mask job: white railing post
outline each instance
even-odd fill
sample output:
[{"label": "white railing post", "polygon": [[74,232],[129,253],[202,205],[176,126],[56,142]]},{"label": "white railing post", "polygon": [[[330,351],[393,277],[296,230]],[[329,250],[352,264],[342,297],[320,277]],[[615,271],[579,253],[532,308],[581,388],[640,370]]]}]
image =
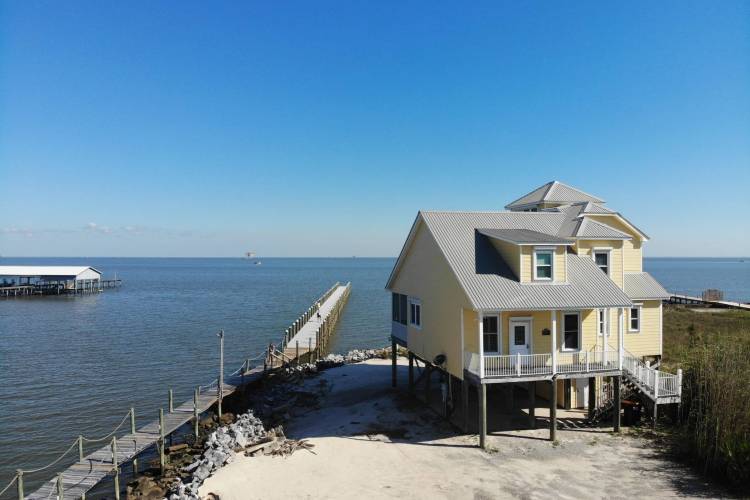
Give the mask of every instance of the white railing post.
[{"label": "white railing post", "polygon": [[483,334],[483,313],[479,310],[478,317],[479,351],[480,360],[479,366],[480,374],[480,378],[484,378],[485,374],[484,369],[484,357]]},{"label": "white railing post", "polygon": [[587,372],[591,371],[590,370],[589,353],[589,351],[586,351],[585,355],[586,371]]},{"label": "white railing post", "polygon": [[521,374],[521,357],[520,353],[517,353],[516,356],[516,371],[518,376],[522,375]]},{"label": "white railing post", "polygon": [[677,381],[676,379],[677,387],[677,394],[680,398],[681,397],[682,389],[682,369],[678,369],[677,372]]},{"label": "white railing post", "polygon": [[623,366],[623,362],[624,340],[623,336],[624,322],[624,316],[623,314],[624,308],[619,308],[618,311],[618,369],[622,370]]},{"label": "white railing post", "polygon": [[553,375],[557,373],[557,343],[556,339],[557,333],[557,311],[553,310],[552,309],[551,313],[551,344],[552,366],[552,373]]},{"label": "white railing post", "polygon": [[655,403],[653,404],[658,404],[659,388],[659,372],[658,370],[654,370],[654,393]]}]

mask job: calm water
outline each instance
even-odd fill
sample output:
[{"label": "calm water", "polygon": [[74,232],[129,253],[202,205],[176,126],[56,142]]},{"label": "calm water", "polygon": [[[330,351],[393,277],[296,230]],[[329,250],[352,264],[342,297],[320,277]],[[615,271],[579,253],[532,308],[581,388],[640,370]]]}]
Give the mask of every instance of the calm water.
[{"label": "calm water", "polygon": [[[244,357],[260,352],[269,342],[277,342],[288,323],[335,281],[353,281],[352,293],[332,343],[332,351],[343,352],[353,348],[386,346],[390,329],[389,298],[383,288],[395,259],[264,259],[260,267],[240,259],[3,259],[3,264],[92,264],[110,278],[115,273],[124,280],[124,287],[91,296],[35,298],[0,300],[0,488],[4,487],[17,467],[30,468],[48,463],[81,433],[92,436],[106,435],[133,405],[141,423],[155,419],[167,402],[167,388],[173,387],[177,403],[189,399],[195,386],[209,382],[216,376],[218,361],[217,330],[224,328],[228,373],[240,365]],[[644,266],[670,290],[692,293],[711,287],[723,289],[730,300],[750,301],[750,259],[646,259]],[[34,476],[25,478],[30,490],[37,483]],[[35,478],[45,480],[52,476],[42,473]]]}]

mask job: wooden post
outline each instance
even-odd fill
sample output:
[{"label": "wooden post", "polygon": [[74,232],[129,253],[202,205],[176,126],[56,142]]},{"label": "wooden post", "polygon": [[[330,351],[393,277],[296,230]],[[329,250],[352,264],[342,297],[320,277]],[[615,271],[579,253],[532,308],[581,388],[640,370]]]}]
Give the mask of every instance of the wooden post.
[{"label": "wooden post", "polygon": [[620,432],[620,423],[621,403],[620,386],[621,380],[621,376],[617,376],[613,377],[614,381],[614,392],[613,397],[614,401],[613,408],[613,424],[614,432],[616,433]]},{"label": "wooden post", "polygon": [[131,434],[136,434],[135,415],[134,409],[132,406],[130,409],[130,420]]},{"label": "wooden post", "polygon": [[83,436],[79,434],[78,441],[79,461],[83,462],[84,458],[83,449]]},{"label": "wooden post", "polygon": [[198,400],[198,388],[194,392],[194,406],[193,410],[194,418],[194,435],[197,442],[199,435],[199,423]]},{"label": "wooden post", "polygon": [[557,339],[556,341],[557,333],[557,311],[553,309],[550,313],[551,329],[551,335],[550,339],[551,345],[551,355],[552,371],[553,377],[557,372]]},{"label": "wooden post", "polygon": [[296,341],[295,352],[295,361],[296,365],[299,365],[299,340]]},{"label": "wooden post", "polygon": [[159,414],[159,435],[160,433],[159,441],[160,467],[161,473],[163,476],[165,469],[165,441],[164,436],[165,432],[164,423],[164,411],[160,407]]},{"label": "wooden post", "polygon": [[308,363],[312,363],[312,337],[308,337]]},{"label": "wooden post", "polygon": [[479,444],[481,449],[486,449],[487,420],[486,417],[486,385],[481,383],[478,385],[479,427]]},{"label": "wooden post", "polygon": [[62,473],[58,473],[57,478],[57,488],[58,500],[63,500],[64,496],[63,474]]},{"label": "wooden post", "polygon": [[468,426],[469,396],[469,385],[468,380],[465,375],[461,383],[462,399],[462,425],[464,433],[468,433]]},{"label": "wooden post", "polygon": [[554,376],[551,381],[550,414],[550,441],[555,441],[556,437],[556,420],[557,398],[557,380]]},{"label": "wooden post", "polygon": [[23,472],[20,468],[17,471],[17,490],[18,500],[24,500],[24,491],[23,476]]},{"label": "wooden post", "polygon": [[169,413],[170,413],[174,412],[173,403],[173,390],[170,388],[168,391],[168,403]]},{"label": "wooden post", "polygon": [[591,421],[593,418],[596,405],[596,377],[590,377],[588,383],[588,417]]},{"label": "wooden post", "polygon": [[429,408],[430,398],[430,384],[432,376],[432,370],[430,364],[426,364],[425,367],[426,372],[425,377],[425,387],[424,391],[425,393],[425,403]]},{"label": "wooden post", "polygon": [[397,358],[396,341],[392,336],[391,341],[391,358],[392,368],[391,373],[392,377],[392,386],[393,388],[397,387]]},{"label": "wooden post", "polygon": [[414,355],[410,350],[408,355],[409,365],[409,392],[413,394],[414,392]]},{"label": "wooden post", "polygon": [[224,331],[222,328],[218,334],[220,345],[220,361],[218,383],[217,391],[218,399],[218,403],[217,407],[218,413],[219,423],[221,423],[222,411],[223,389],[224,356]]},{"label": "wooden post", "polygon": [[533,380],[527,384],[527,388],[529,395],[529,414],[528,412],[529,420],[529,425],[531,429],[535,428],[535,410],[536,396],[535,392],[536,384]]}]

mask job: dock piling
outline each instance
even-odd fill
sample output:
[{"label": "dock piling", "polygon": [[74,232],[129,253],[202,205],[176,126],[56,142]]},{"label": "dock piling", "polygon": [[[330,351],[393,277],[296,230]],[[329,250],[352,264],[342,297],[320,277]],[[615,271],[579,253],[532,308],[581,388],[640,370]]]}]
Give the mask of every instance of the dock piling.
[{"label": "dock piling", "polygon": [[173,399],[173,390],[170,388],[168,391],[168,403],[169,413],[173,413],[174,412]]},{"label": "dock piling", "polygon": [[196,441],[199,436],[199,427],[198,398],[199,390],[196,388],[194,392],[193,404],[194,424],[194,434]]},{"label": "dock piling", "polygon": [[159,443],[158,443],[160,458],[160,469],[162,475],[165,469],[165,439],[164,434],[165,430],[164,423],[164,413],[163,408],[160,408],[159,413]]}]

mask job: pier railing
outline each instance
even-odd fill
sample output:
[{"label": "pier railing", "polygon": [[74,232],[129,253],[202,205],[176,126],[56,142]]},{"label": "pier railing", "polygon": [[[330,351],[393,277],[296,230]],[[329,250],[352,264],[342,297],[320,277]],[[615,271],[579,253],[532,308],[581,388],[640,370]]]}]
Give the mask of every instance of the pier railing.
[{"label": "pier railing", "polygon": [[[86,492],[111,475],[114,483],[114,498],[119,500],[121,464],[132,460],[134,473],[137,473],[139,455],[155,444],[158,450],[162,473],[166,464],[165,449],[166,437],[186,423],[192,422],[194,436],[198,437],[200,415],[218,401],[218,412],[221,417],[221,401],[224,387],[227,382],[238,385],[249,381],[248,376],[286,365],[299,360],[286,355],[283,351],[271,350],[270,347],[254,357],[245,359],[239,368],[230,374],[221,387],[219,381],[223,374],[207,384],[195,388],[192,400],[192,412],[190,412],[190,402],[183,403],[179,409],[175,411],[172,388],[168,390],[168,415],[178,420],[175,428],[167,429],[163,408],[159,410],[159,419],[138,430],[136,426],[135,408],[131,408],[108,435],[94,438],[80,435],[64,451],[48,464],[34,469],[17,469],[11,481],[0,490],[0,499],[15,485],[18,500],[25,499],[25,480],[29,475],[51,470],[77,451],[76,464],[85,463],[88,471],[85,475],[77,471],[74,486],[64,480],[74,473],[69,471],[59,472],[55,479],[44,484],[33,496],[41,498],[54,498],[63,499],[66,494],[70,497],[79,497],[85,500]],[[344,292],[328,315],[322,320],[317,333],[318,343],[317,348],[309,351],[309,361],[315,355],[319,355],[335,325],[350,293],[351,283],[347,283]],[[309,321],[322,305],[341,284],[337,282],[318,299],[293,325],[297,324],[302,319]],[[87,443],[108,443],[104,448],[100,448],[92,455],[86,456],[85,451]],[[121,432],[129,421],[129,433],[123,436]],[[284,332],[284,340],[288,341],[289,330]],[[205,399],[211,391],[215,391],[211,398]],[[105,458],[95,460],[94,455]]]}]

